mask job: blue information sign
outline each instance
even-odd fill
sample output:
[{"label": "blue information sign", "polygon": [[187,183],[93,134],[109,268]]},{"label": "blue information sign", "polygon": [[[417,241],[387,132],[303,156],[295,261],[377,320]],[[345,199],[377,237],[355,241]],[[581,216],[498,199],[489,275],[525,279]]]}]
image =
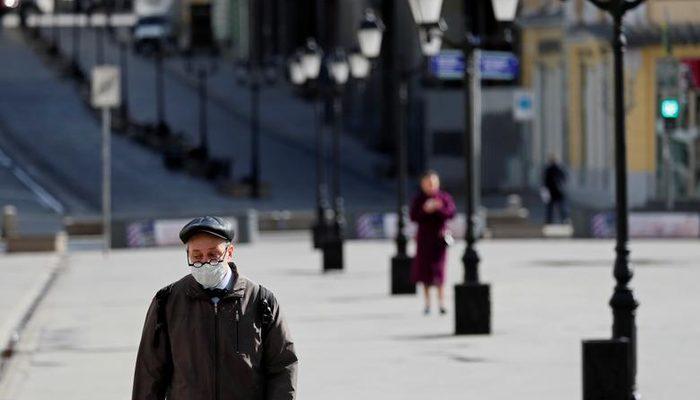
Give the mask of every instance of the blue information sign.
[{"label": "blue information sign", "polygon": [[513,80],[517,78],[519,70],[519,60],[513,53],[496,51],[481,51],[480,64],[481,78],[487,80]]},{"label": "blue information sign", "polygon": [[464,57],[462,52],[458,50],[443,50],[436,56],[430,58],[430,69],[433,75],[442,80],[459,80],[463,78],[465,63]]},{"label": "blue information sign", "polygon": [[[519,60],[513,53],[496,51],[481,51],[479,65],[482,80],[513,80],[517,78],[519,71]],[[439,55],[435,56],[430,59],[430,69],[432,74],[438,78],[444,80],[458,80],[463,79],[465,64],[463,53],[459,50],[444,50]]]}]

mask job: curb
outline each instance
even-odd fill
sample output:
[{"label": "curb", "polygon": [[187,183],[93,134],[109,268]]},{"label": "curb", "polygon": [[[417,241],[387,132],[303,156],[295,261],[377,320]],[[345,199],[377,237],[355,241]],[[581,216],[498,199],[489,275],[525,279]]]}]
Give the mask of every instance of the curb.
[{"label": "curb", "polygon": [[60,271],[67,265],[67,256],[64,254],[59,254],[58,259],[54,261],[52,266],[44,271],[37,279],[35,285],[18,301],[15,313],[9,319],[9,321],[0,328],[0,344],[2,347],[0,353],[0,384],[2,382],[15,351],[16,346],[20,342],[22,334],[37,309],[56,280]]}]

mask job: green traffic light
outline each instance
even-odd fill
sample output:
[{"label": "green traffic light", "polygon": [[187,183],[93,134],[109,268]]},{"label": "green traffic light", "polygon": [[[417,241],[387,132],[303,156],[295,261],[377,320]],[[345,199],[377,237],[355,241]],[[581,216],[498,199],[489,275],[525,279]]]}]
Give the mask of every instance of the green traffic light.
[{"label": "green traffic light", "polygon": [[666,119],[677,119],[679,115],[680,111],[680,106],[678,100],[673,98],[666,98],[661,103],[661,116]]}]

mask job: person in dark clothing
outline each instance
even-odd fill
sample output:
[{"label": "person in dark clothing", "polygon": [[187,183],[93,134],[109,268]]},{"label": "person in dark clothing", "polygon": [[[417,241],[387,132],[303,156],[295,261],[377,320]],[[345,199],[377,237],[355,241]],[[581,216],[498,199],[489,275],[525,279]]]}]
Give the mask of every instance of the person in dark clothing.
[{"label": "person in dark clothing", "polygon": [[181,230],[180,239],[186,244],[187,262],[190,273],[178,281],[160,290],[153,299],[148,310],[136,361],[132,396],[133,400],[262,400],[295,400],[298,358],[288,328],[276,298],[269,290],[241,275],[232,260],[234,233],[230,222],[220,218],[207,216],[194,219]]},{"label": "person in dark clothing", "polygon": [[422,283],[425,301],[425,315],[430,313],[430,287],[437,287],[440,313],[445,314],[444,290],[446,255],[451,236],[446,226],[447,221],[454,217],[456,209],[453,199],[447,192],[440,190],[440,182],[438,174],[434,171],[427,171],[421,178],[421,190],[411,203],[410,212],[410,219],[419,225],[416,237],[416,252],[411,269],[411,280],[415,283]]},{"label": "person in dark clothing", "polygon": [[568,221],[568,214],[565,187],[567,176],[565,170],[558,161],[555,155],[551,155],[548,163],[544,170],[543,177],[543,186],[546,191],[545,199],[546,207],[546,223],[549,224],[553,223],[554,208],[557,207],[561,222],[564,223]]}]

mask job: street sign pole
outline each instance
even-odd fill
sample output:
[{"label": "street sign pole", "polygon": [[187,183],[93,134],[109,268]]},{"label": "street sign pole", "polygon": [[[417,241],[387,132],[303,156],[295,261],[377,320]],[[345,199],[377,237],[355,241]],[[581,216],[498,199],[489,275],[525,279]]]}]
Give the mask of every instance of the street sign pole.
[{"label": "street sign pole", "polygon": [[521,155],[521,186],[524,191],[533,181],[530,173],[531,167],[531,140],[529,132],[530,124],[534,116],[534,111],[533,107],[534,103],[533,94],[531,90],[519,89],[513,93],[513,119],[519,127],[522,148]]},{"label": "street sign pole", "polygon": [[102,198],[103,230],[104,247],[103,250],[106,255],[111,247],[111,140],[110,133],[111,117],[109,107],[102,107]]},{"label": "street sign pole", "polygon": [[92,69],[91,84],[91,99],[93,107],[97,108],[102,110],[102,217],[103,239],[103,251],[106,256],[111,248],[111,109],[120,105],[121,90],[120,77],[120,71],[118,67],[107,65],[98,65]]}]

